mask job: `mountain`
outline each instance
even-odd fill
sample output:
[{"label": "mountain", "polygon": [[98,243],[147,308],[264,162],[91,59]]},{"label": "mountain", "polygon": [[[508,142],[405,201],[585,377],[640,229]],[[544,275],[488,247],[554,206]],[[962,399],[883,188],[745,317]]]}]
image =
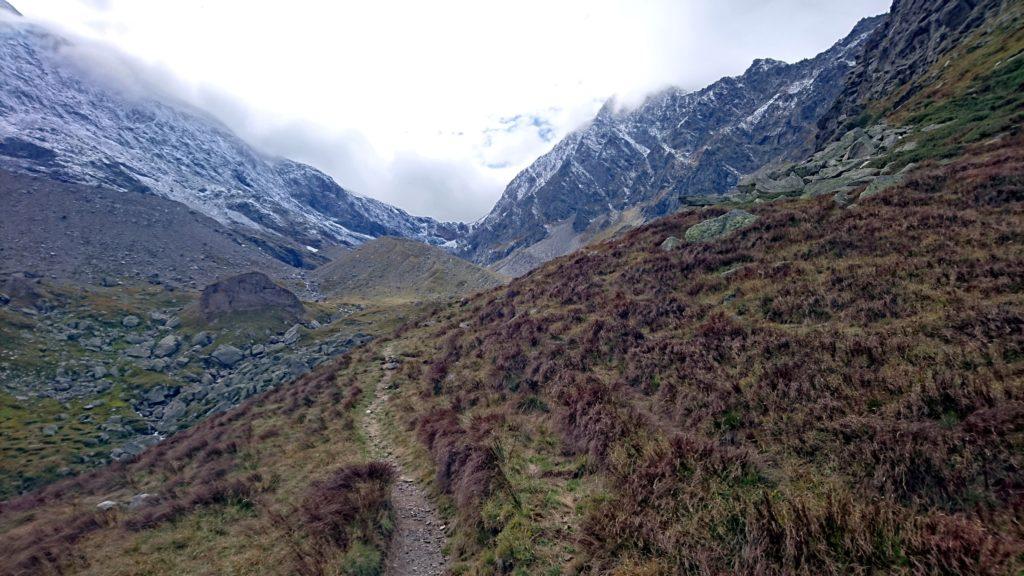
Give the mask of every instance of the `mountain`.
[{"label": "mountain", "polygon": [[742,76],[723,79],[695,93],[672,87],[649,98],[636,109],[618,111],[613,101],[606,104],[591,123],[565,138],[512,181],[490,214],[471,232],[462,245],[465,256],[504,273],[518,275],[551,258],[564,254],[594,239],[672,212],[695,197],[723,193],[735,185],[740,177],[776,160],[796,160],[813,149],[816,122],[829,108],[842,87],[842,79],[854,65],[866,39],[884,19],[879,17],[862,20],[848,37],[817,57],[793,64],[770,60],[756,60]]},{"label": "mountain", "polygon": [[505,279],[495,273],[454,256],[439,248],[404,239],[383,237],[368,242],[354,250],[343,253],[329,263],[317,269],[313,275],[321,291],[326,295],[364,300],[398,299],[413,300],[445,300],[486,290],[503,284]]},{"label": "mountain", "polygon": [[[1019,575],[1024,569],[1024,154],[1024,3],[1020,2],[938,0],[933,9],[986,4],[993,8],[920,72],[863,104],[877,112],[817,149],[744,180],[738,189],[550,262],[509,284],[456,302],[432,305],[388,334],[243,403],[106,466],[0,503],[0,574],[432,574],[755,575],[882,574]],[[48,419],[22,417],[15,401],[2,405],[3,461],[19,475],[56,449],[53,434],[72,434],[123,405],[113,394],[106,405],[53,404]],[[896,1],[891,19],[921,23],[908,31],[916,51],[932,51],[948,31],[931,26],[918,4]],[[234,387],[247,389],[264,378],[248,371],[230,376]],[[888,107],[903,87],[917,83],[923,87],[896,109]],[[199,380],[174,396],[202,397],[210,386]],[[251,353],[272,368],[278,353],[262,345]],[[134,325],[134,335],[165,336],[167,329]],[[410,559],[416,571],[388,571],[396,559]],[[12,304],[36,290],[22,280]],[[162,411],[172,387],[162,386],[158,395]],[[69,318],[50,322],[54,330],[72,326]],[[0,331],[2,355],[14,339]],[[50,344],[30,348],[48,360]]]},{"label": "mountain", "polygon": [[261,270],[280,278],[293,276],[296,270],[266,254],[265,247],[182,204],[154,195],[55,181],[50,178],[0,171],[0,274],[1,279],[16,273],[24,273],[77,284],[112,286],[121,281],[132,283],[160,282],[172,286],[198,288],[220,277],[250,270]]},{"label": "mountain", "polygon": [[963,41],[1000,12],[1000,2],[982,1],[967,1],[899,0],[891,16],[865,42],[863,56],[846,79],[842,95],[820,120],[819,143],[828,143],[856,125],[862,126],[871,120],[864,114],[878,113],[884,107],[886,112],[898,109],[939,78],[943,70],[929,71],[943,55],[963,46]]},{"label": "mountain", "polygon": [[42,27],[9,17],[0,21],[0,144],[0,169],[43,175],[61,181],[97,185],[116,190],[150,193],[179,202],[267,245],[272,254],[290,265],[310,267],[304,260],[304,246],[357,245],[370,238],[386,235],[409,237],[438,245],[456,239],[466,230],[462,224],[441,223],[425,217],[414,217],[395,207],[346,191],[326,175],[308,166],[260,153],[215,119],[178,101],[150,95],[151,91],[116,77],[117,64],[91,62],[89,50]]}]

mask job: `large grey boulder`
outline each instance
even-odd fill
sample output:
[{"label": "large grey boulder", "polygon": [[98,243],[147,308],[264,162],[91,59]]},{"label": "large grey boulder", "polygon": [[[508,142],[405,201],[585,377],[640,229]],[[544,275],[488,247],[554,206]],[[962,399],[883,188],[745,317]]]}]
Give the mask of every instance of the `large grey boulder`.
[{"label": "large grey boulder", "polygon": [[172,355],[178,351],[180,344],[179,339],[173,335],[167,335],[157,343],[152,352],[152,355],[157,358],[163,358]]},{"label": "large grey boulder", "polygon": [[288,329],[283,336],[282,341],[287,345],[291,345],[298,341],[301,337],[302,333],[301,334],[302,325],[297,324]]},{"label": "large grey boulder", "polygon": [[685,233],[685,239],[690,242],[704,242],[716,240],[751,224],[756,220],[757,216],[744,210],[736,209],[721,216],[703,221],[689,228]]},{"label": "large grey boulder", "polygon": [[191,341],[191,346],[198,346],[203,347],[207,346],[213,342],[213,337],[210,332],[205,331],[201,331],[192,336]]},{"label": "large grey boulder", "polygon": [[804,180],[795,174],[791,174],[777,181],[769,178],[759,179],[756,184],[756,190],[759,194],[771,196],[788,196],[799,195],[802,191],[804,187]]},{"label": "large grey boulder", "polygon": [[244,357],[244,353],[236,347],[229,345],[222,345],[217,347],[215,351],[211,355],[211,357],[224,367],[232,367],[242,360]]}]

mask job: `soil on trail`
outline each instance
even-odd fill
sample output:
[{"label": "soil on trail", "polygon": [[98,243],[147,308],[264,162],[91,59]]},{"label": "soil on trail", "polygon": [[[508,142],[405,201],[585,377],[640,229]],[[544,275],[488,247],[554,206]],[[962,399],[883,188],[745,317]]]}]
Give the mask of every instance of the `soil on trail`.
[{"label": "soil on trail", "polygon": [[385,371],[377,386],[375,398],[371,404],[363,421],[370,444],[377,457],[392,464],[399,473],[399,479],[395,484],[391,495],[396,517],[396,525],[386,563],[386,576],[439,576],[446,573],[447,560],[442,551],[445,540],[442,522],[435,507],[421,487],[407,475],[403,463],[395,456],[392,446],[382,431],[381,419],[388,397],[389,373]]}]

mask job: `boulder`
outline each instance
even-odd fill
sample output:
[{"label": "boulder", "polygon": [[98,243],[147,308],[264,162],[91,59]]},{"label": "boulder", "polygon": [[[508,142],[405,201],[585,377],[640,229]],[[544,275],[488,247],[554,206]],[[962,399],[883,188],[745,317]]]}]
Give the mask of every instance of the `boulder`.
[{"label": "boulder", "polygon": [[213,342],[213,338],[212,334],[206,331],[202,331],[192,336],[191,341],[191,346],[198,346],[203,347],[207,346]]},{"label": "boulder", "polygon": [[145,342],[129,348],[124,351],[126,355],[133,358],[149,358],[150,356],[153,344],[150,342]]},{"label": "boulder", "polygon": [[131,509],[135,509],[140,507],[155,499],[155,495],[147,493],[141,493],[132,497],[127,505]]},{"label": "boulder", "polygon": [[293,320],[297,320],[305,313],[302,304],[292,292],[276,284],[264,274],[257,272],[251,272],[222,280],[208,286],[203,290],[199,304],[199,309],[205,321],[211,321],[240,312],[266,311],[271,310],[280,313]]},{"label": "boulder", "polygon": [[736,209],[721,216],[703,221],[689,228],[685,234],[685,239],[690,242],[703,242],[716,240],[751,224],[756,220],[757,216],[749,212]]},{"label": "boulder", "polygon": [[282,342],[287,345],[291,345],[298,341],[301,337],[301,331],[302,327],[300,324],[296,324],[286,331],[282,339]]},{"label": "boulder", "polygon": [[669,252],[674,250],[682,244],[682,241],[678,238],[674,236],[669,236],[659,246],[662,251]]},{"label": "boulder", "polygon": [[211,357],[224,367],[232,367],[242,360],[244,357],[244,353],[236,347],[229,345],[220,345],[211,355]]},{"label": "boulder", "polygon": [[877,148],[874,142],[868,137],[864,136],[855,141],[849,149],[846,156],[847,159],[851,160],[868,158],[874,154]]},{"label": "boulder", "polygon": [[757,192],[763,195],[776,196],[787,196],[798,195],[804,188],[804,180],[795,174],[791,174],[779,180],[774,180],[766,178],[758,180],[756,187]]},{"label": "boulder", "polygon": [[166,336],[158,342],[152,351],[152,355],[157,358],[164,358],[172,355],[177,352],[180,346],[180,341],[176,336],[172,335]]},{"label": "boulder", "polygon": [[849,177],[842,177],[816,181],[810,184],[805,188],[804,197],[814,197],[827,194],[833,194],[849,186],[853,182]]},{"label": "boulder", "polygon": [[145,401],[150,404],[163,404],[171,394],[170,390],[164,386],[158,385],[149,390],[144,397]]},{"label": "boulder", "polygon": [[129,328],[134,328],[140,325],[141,319],[136,316],[132,315],[128,315],[123,318],[121,322],[122,326]]},{"label": "boulder", "polygon": [[894,176],[880,176],[874,179],[863,192],[859,196],[859,200],[865,200],[900,184],[903,180],[903,176],[898,175]]}]

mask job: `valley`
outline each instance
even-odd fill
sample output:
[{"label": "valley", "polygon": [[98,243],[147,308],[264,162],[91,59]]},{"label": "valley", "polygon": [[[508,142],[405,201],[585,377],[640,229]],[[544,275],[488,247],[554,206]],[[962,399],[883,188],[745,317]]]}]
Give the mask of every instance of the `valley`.
[{"label": "valley", "polygon": [[[0,88],[0,498],[0,574],[295,574],[313,576],[498,575],[609,575],[1021,574],[1024,560],[1024,4],[1008,0],[898,1],[817,56],[792,64],[766,58],[701,90],[662,89],[631,109],[612,102],[513,179],[489,215],[472,225],[434,220],[350,192],[314,168],[258,152],[211,117],[157,100],[126,101],[126,91],[73,79],[49,50],[50,32],[0,18],[0,75],[12,88]],[[68,112],[82,105],[105,120],[93,123]],[[27,54],[49,73],[29,72]]]}]

